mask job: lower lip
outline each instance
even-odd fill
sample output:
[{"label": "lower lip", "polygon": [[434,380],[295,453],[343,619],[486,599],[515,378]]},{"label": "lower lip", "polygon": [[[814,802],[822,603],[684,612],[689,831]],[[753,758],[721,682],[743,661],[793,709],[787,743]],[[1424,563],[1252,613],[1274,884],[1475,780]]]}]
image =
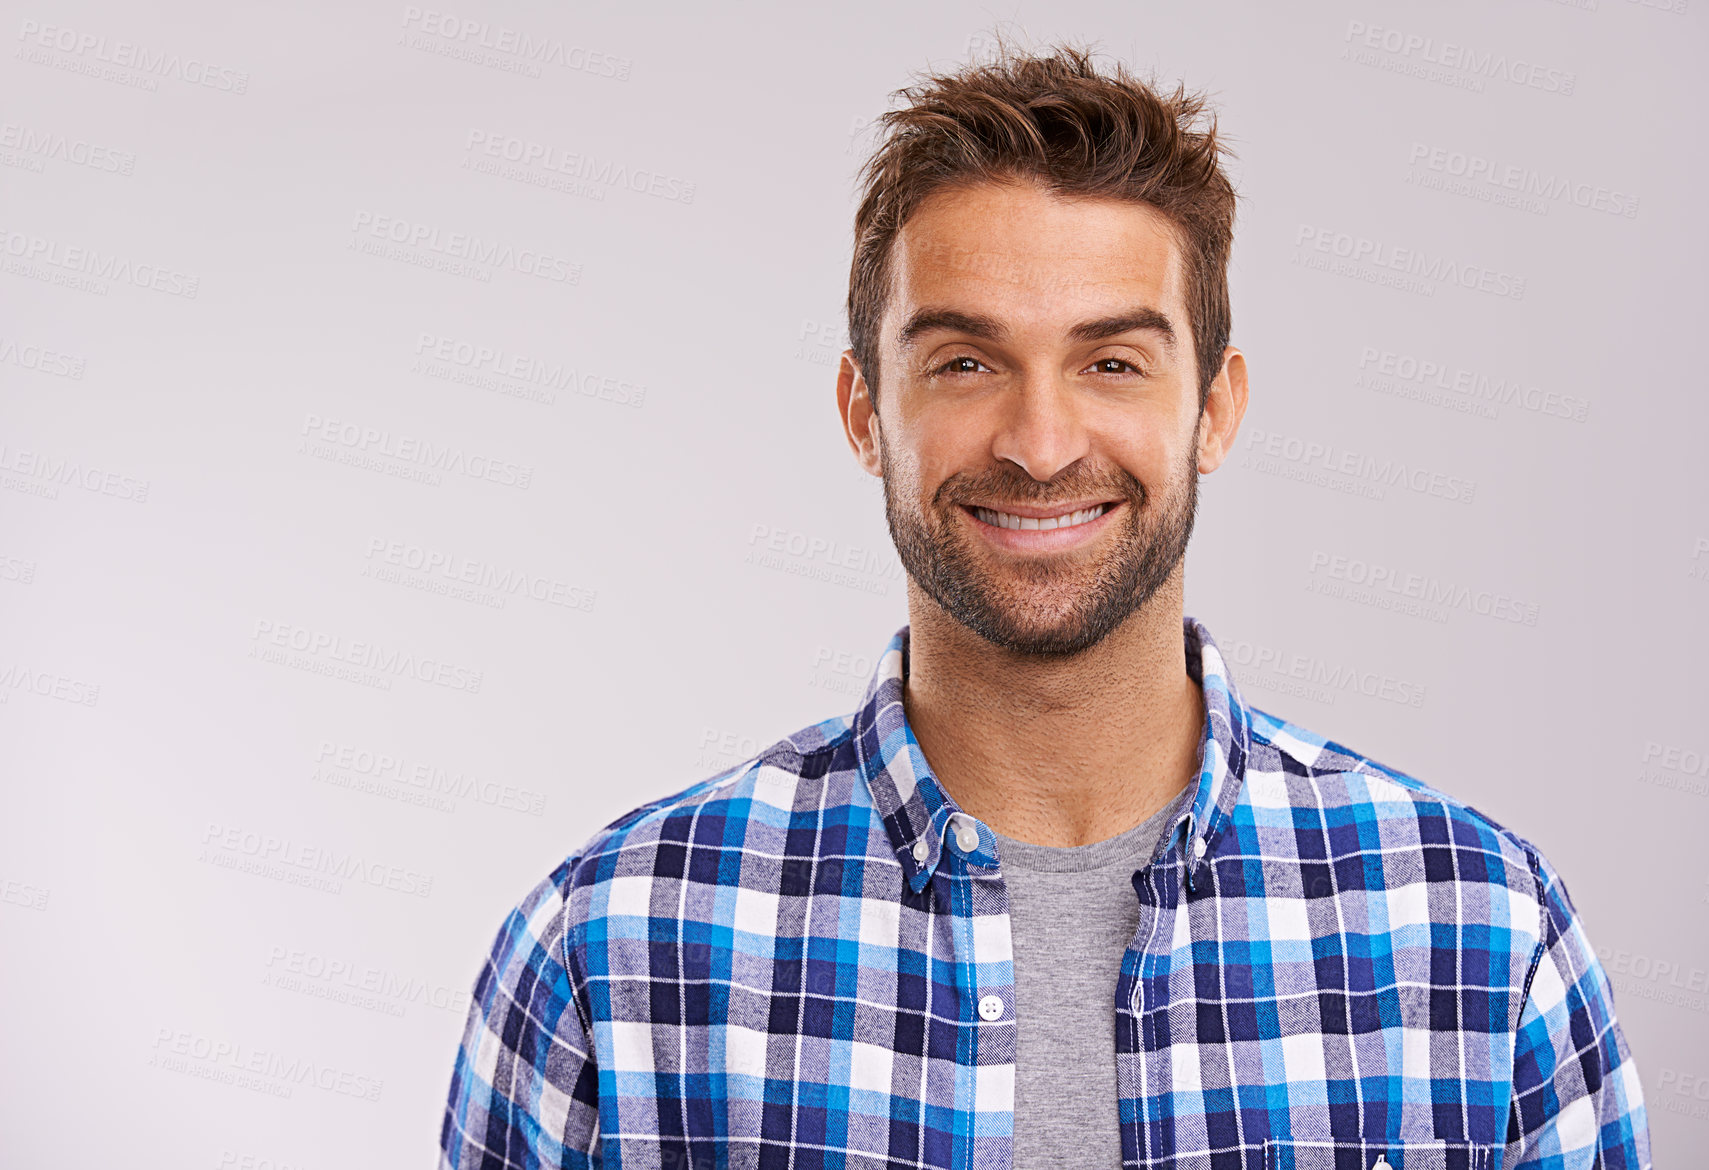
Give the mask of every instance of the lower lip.
[{"label": "lower lip", "polygon": [[1060,551],[1081,546],[1095,539],[1112,521],[1124,505],[1118,502],[1096,518],[1078,525],[1048,529],[1010,529],[987,523],[970,508],[962,506],[961,511],[988,542],[1006,550],[1018,552]]}]

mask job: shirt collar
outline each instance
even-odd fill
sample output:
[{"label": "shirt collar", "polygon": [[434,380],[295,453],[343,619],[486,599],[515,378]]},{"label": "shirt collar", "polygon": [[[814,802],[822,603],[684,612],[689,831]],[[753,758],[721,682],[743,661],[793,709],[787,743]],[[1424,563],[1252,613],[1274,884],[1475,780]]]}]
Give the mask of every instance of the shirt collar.
[{"label": "shirt collar", "polygon": [[[953,817],[963,830],[977,830],[978,848],[961,850],[972,865],[996,864],[996,840],[990,829],[961,811],[933,774],[907,720],[904,705],[910,630],[906,625],[894,635],[881,656],[852,724],[859,766],[911,889],[917,894],[926,887],[946,848],[945,834]],[[1187,814],[1187,879],[1189,887],[1215,854],[1218,839],[1226,827],[1243,782],[1250,741],[1250,717],[1207,627],[1188,615],[1183,622],[1188,673],[1202,686],[1205,714],[1197,789]]]}]

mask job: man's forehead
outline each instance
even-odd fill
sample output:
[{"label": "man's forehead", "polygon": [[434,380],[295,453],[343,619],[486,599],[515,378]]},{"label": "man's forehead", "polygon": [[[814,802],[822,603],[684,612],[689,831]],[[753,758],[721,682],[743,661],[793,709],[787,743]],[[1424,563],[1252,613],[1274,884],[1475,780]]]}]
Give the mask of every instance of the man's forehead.
[{"label": "man's forehead", "polygon": [[958,303],[982,311],[1023,310],[1075,317],[1120,311],[1138,301],[1153,304],[1172,314],[1181,312],[1183,300],[1179,234],[1169,219],[1152,207],[1129,200],[1058,195],[1029,184],[983,185],[938,192],[923,202],[899,233],[894,249],[892,307],[905,316],[918,304]]}]

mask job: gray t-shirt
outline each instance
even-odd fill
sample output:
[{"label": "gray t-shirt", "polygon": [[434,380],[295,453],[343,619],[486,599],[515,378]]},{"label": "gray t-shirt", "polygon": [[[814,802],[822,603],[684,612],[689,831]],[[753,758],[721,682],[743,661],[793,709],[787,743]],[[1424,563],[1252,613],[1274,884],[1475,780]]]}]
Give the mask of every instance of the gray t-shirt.
[{"label": "gray t-shirt", "polygon": [[1112,838],[1076,847],[1043,846],[996,834],[1000,864],[1011,905],[1017,1033],[1013,1170],[1057,1170],[1064,1166],[1121,1165],[1115,1049],[1115,990],[1122,957],[1138,928],[1140,908],[1131,875],[1150,861],[1163,836],[1191,801],[1191,784],[1146,821]]}]

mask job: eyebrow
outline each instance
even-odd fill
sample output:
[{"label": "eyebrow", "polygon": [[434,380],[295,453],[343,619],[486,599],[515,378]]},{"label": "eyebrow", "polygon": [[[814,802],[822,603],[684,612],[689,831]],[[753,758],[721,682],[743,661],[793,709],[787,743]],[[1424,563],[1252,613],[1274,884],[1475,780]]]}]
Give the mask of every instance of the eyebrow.
[{"label": "eyebrow", "polygon": [[984,340],[1001,341],[1009,335],[1007,329],[994,318],[950,309],[925,308],[915,312],[903,326],[899,334],[899,343],[903,349],[911,348],[921,336],[934,331],[954,331]]},{"label": "eyebrow", "polygon": [[1175,349],[1176,332],[1168,316],[1155,309],[1143,307],[1124,314],[1083,322],[1073,327],[1069,333],[1070,339],[1079,342],[1099,341],[1133,331],[1148,331],[1160,335],[1166,349],[1173,353]]},{"label": "eyebrow", "polygon": [[[1009,332],[996,318],[950,309],[923,308],[912,315],[899,332],[899,342],[903,349],[911,348],[922,335],[938,331],[952,331],[980,339],[1000,342],[1007,338]],[[1176,348],[1176,332],[1168,315],[1149,307],[1143,307],[1121,314],[1082,322],[1069,329],[1068,338],[1076,342],[1094,342],[1134,331],[1148,331],[1158,334],[1171,354]]]}]

